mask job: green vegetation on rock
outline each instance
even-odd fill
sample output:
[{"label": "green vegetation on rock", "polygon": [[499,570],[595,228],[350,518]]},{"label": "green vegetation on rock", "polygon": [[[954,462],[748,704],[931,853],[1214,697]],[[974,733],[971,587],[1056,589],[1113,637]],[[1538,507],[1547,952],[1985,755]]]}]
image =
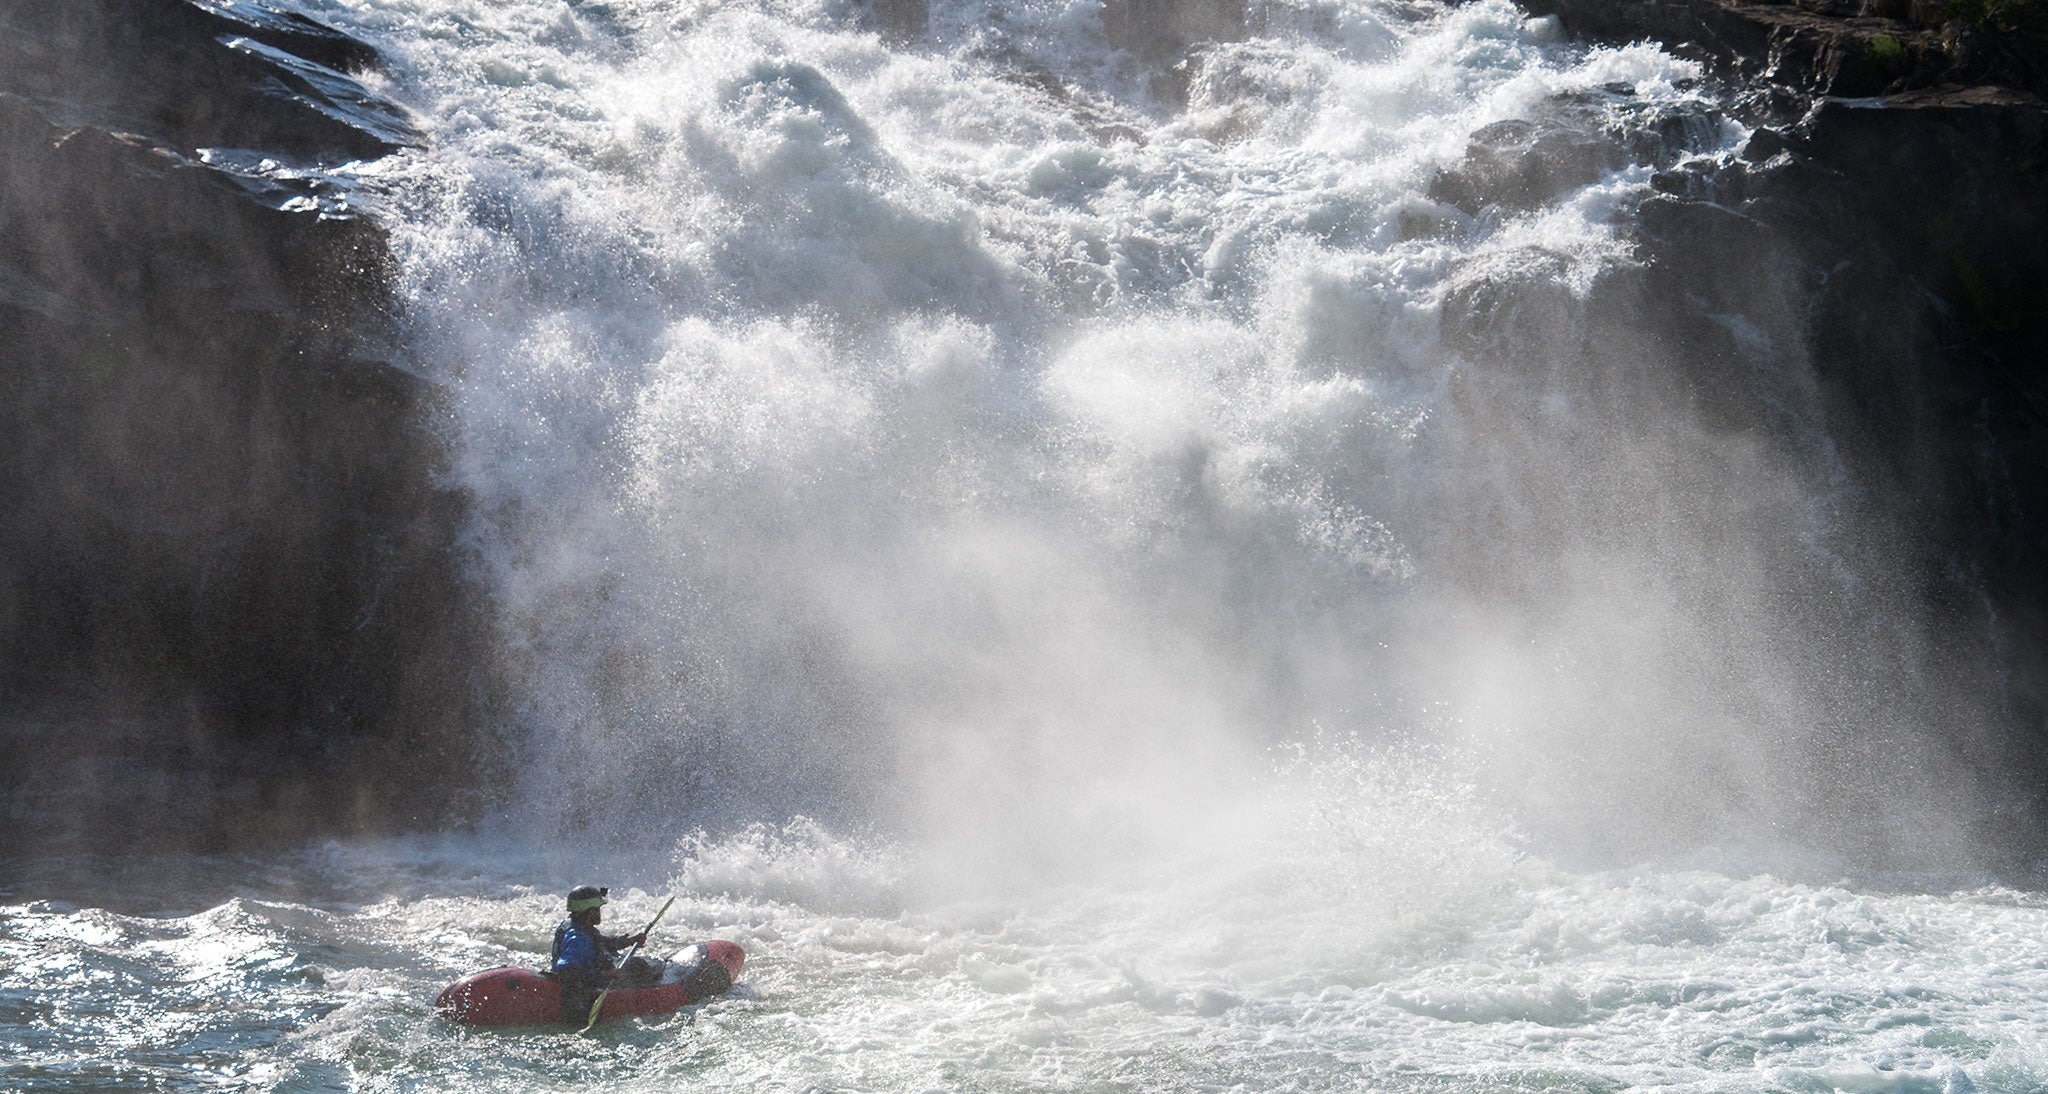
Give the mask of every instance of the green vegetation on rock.
[{"label": "green vegetation on rock", "polygon": [[1960,21],[1972,26],[2004,33],[2048,33],[2048,0],[1947,0],[1933,10],[1936,15],[1930,20],[1923,16],[1923,21],[1938,23]]},{"label": "green vegetation on rock", "polygon": [[2037,64],[2048,54],[2048,0],[1946,0],[1941,5],[1931,7],[1932,15],[1922,15],[1922,22],[1944,26],[1956,22],[1995,40],[2007,52],[2026,55]]}]

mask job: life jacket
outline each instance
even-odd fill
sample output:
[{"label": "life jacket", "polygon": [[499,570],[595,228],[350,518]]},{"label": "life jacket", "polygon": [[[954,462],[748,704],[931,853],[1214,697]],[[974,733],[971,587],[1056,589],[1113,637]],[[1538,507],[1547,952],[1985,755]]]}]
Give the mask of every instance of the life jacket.
[{"label": "life jacket", "polygon": [[598,930],[577,925],[572,919],[559,924],[554,934],[550,964],[550,971],[561,971],[566,956],[570,966],[595,971],[611,967],[610,955],[617,947]]}]

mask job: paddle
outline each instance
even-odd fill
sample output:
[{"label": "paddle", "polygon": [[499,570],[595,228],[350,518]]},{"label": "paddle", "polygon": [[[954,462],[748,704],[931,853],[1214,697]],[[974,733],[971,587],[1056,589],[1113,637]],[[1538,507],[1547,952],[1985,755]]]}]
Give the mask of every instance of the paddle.
[{"label": "paddle", "polygon": [[[676,898],[672,895],[640,934],[640,940],[635,942],[618,964],[622,966],[629,962],[646,940],[646,936],[660,921]],[[598,1020],[602,1004],[612,988],[608,985],[597,997],[591,1008],[587,1025],[579,1032],[589,1032],[595,1025]]]}]

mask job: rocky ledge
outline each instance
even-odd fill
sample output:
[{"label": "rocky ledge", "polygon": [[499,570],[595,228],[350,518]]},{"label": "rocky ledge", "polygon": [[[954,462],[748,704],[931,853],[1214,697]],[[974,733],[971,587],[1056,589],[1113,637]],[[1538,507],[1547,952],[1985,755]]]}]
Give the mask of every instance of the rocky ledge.
[{"label": "rocky ledge", "polygon": [[1869,96],[1940,85],[1993,85],[2039,94],[2048,84],[2048,6],[2029,0],[1566,0],[1525,0],[1524,7],[1537,15],[1557,15],[1575,34],[1605,40],[1655,39],[1679,53],[1705,60],[1725,72],[1836,96]]}]

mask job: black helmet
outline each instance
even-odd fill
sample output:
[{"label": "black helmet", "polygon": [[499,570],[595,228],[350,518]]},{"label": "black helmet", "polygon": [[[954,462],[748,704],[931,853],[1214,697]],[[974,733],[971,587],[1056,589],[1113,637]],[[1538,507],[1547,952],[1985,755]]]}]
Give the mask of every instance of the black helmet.
[{"label": "black helmet", "polygon": [[584,885],[571,890],[567,898],[567,906],[571,914],[602,906],[607,903],[608,887],[591,886]]}]

